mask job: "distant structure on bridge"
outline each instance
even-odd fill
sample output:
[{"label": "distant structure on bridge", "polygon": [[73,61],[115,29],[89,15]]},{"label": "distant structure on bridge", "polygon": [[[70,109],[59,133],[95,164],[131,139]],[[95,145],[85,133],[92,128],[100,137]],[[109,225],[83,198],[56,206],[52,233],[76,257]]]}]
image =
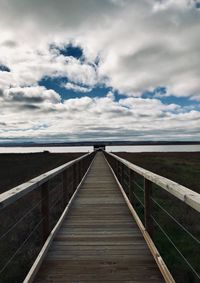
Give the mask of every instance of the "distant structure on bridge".
[{"label": "distant structure on bridge", "polygon": [[103,144],[95,144],[94,146],[93,144],[93,149],[94,151],[99,150],[105,150],[106,148],[107,147]]}]

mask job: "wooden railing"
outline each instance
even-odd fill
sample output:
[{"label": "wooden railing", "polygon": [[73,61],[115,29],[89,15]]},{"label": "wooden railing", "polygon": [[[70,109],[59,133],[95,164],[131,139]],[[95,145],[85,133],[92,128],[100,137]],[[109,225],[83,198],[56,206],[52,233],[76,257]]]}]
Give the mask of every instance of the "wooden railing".
[{"label": "wooden railing", "polygon": [[[200,229],[199,225],[200,221],[200,194],[193,191],[166,178],[153,173],[129,162],[111,153],[104,152],[106,158],[114,172],[129,202],[134,209],[144,228],[144,237],[148,233],[163,258],[167,264],[176,282],[193,283],[200,282]],[[166,282],[172,282],[170,280]]]},{"label": "wooden railing", "polygon": [[66,208],[70,200],[87,171],[94,157],[95,152],[80,157],[39,176],[0,195],[0,219],[1,223],[0,228],[0,282],[5,283],[22,282],[53,228]]}]

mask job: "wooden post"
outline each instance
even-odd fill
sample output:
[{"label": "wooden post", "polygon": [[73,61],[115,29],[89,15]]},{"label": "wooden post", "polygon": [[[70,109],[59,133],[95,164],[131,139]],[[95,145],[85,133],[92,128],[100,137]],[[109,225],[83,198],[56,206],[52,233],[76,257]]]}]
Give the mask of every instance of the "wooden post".
[{"label": "wooden post", "polygon": [[73,177],[73,192],[72,193],[76,190],[77,178],[77,172],[76,167],[76,163],[74,163],[73,168],[73,174],[72,179]]},{"label": "wooden post", "polygon": [[119,181],[121,185],[122,175],[122,165],[119,161],[119,166],[118,164],[119,168]]},{"label": "wooden post", "polygon": [[69,190],[68,188],[69,200],[73,194],[74,182],[74,178],[73,180],[74,176],[74,168],[73,168],[74,166],[74,165],[70,167],[69,170],[69,184],[68,186]]},{"label": "wooden post", "polygon": [[81,179],[81,161],[79,161],[77,165],[78,165],[78,185],[80,183]]},{"label": "wooden post", "polygon": [[120,174],[119,161],[117,161],[117,178],[120,182]]},{"label": "wooden post", "polygon": [[41,209],[43,221],[42,220],[43,226],[43,242],[45,242],[50,232],[50,220],[49,203],[49,196],[48,181],[41,186],[41,198],[42,200],[41,205]]},{"label": "wooden post", "polygon": [[145,227],[150,236],[153,237],[153,222],[151,217],[152,207],[151,194],[152,196],[152,182],[146,179],[144,179],[144,213],[145,223]]},{"label": "wooden post", "polygon": [[129,167],[129,193],[128,194],[130,203],[133,205],[134,205],[133,202],[133,192],[132,191],[133,187],[132,178],[134,173],[133,172]]},{"label": "wooden post", "polygon": [[83,174],[83,160],[80,160],[80,174],[82,180]]},{"label": "wooden post", "polygon": [[121,184],[125,192],[126,192],[124,184],[124,166],[125,165],[121,164]]},{"label": "wooden post", "polygon": [[[76,166],[76,187],[78,186],[79,182],[79,164],[77,161]],[[75,189],[76,189],[77,188],[75,188]]]},{"label": "wooden post", "polygon": [[68,190],[69,182],[68,173],[68,169],[66,169],[63,173],[63,208],[65,208],[69,201],[69,188]]},{"label": "wooden post", "polygon": [[85,160],[83,158],[81,161],[81,180],[83,177],[85,172],[84,169]]},{"label": "wooden post", "polygon": [[114,171],[117,177],[118,169],[118,162],[119,161],[115,160],[115,166]]}]

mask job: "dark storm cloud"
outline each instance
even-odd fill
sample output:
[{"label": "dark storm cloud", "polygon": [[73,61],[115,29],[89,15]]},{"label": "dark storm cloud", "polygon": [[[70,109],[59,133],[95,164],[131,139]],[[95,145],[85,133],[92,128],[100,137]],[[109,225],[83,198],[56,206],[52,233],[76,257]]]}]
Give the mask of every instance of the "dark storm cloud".
[{"label": "dark storm cloud", "polygon": [[4,122],[0,122],[0,126],[5,126],[8,125]]},{"label": "dark storm cloud", "polygon": [[10,91],[9,94],[9,99],[10,97],[13,102],[18,102],[35,103],[42,103],[45,99],[41,96],[24,96],[26,95],[22,92],[14,92]]},{"label": "dark storm cloud", "polygon": [[10,68],[2,64],[0,64],[0,72],[10,72],[11,71]]},{"label": "dark storm cloud", "polygon": [[0,89],[0,97],[3,97],[4,94],[3,89]]},{"label": "dark storm cloud", "polygon": [[24,105],[20,105],[20,109],[25,110],[38,110],[41,108],[37,105],[31,104],[22,104]]}]

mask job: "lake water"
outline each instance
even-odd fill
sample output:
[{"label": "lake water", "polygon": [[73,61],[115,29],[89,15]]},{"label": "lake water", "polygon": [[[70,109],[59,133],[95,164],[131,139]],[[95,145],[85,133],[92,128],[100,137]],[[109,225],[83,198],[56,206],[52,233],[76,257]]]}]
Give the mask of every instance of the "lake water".
[{"label": "lake water", "polygon": [[[195,152],[200,151],[200,145],[163,145],[159,146],[155,145],[156,146],[107,146],[106,149],[108,151],[117,152],[121,151],[130,152]],[[82,147],[0,147],[0,153],[23,153],[38,152],[42,152],[45,150],[56,153],[69,152],[89,152],[93,150],[93,147],[89,146],[84,146]]]}]

